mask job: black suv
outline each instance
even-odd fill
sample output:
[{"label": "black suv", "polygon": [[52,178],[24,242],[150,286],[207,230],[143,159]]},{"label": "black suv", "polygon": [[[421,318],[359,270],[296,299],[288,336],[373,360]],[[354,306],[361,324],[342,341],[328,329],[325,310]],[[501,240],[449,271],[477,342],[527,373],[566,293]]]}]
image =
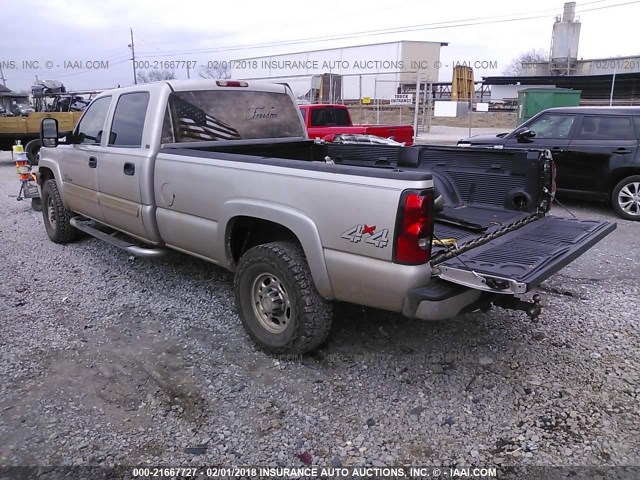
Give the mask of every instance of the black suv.
[{"label": "black suv", "polygon": [[609,201],[620,216],[630,220],[640,220],[640,107],[560,107],[548,109],[538,114],[511,132],[495,135],[479,135],[460,140],[457,145],[489,146],[509,148],[545,148],[552,152],[557,168],[557,185],[559,193],[576,197],[594,197]]}]

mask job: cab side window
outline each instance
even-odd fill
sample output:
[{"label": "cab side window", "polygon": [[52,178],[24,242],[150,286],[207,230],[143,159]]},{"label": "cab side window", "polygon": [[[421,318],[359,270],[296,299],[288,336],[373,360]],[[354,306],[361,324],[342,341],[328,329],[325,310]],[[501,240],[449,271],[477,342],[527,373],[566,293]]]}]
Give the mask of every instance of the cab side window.
[{"label": "cab side window", "polygon": [[138,92],[120,95],[114,113],[108,146],[134,147],[141,147],[144,125],[150,96],[148,92]]},{"label": "cab side window", "polygon": [[111,96],[100,98],[94,101],[88,108],[77,127],[76,134],[82,136],[82,144],[100,144],[105,123],[111,99]]},{"label": "cab side window", "polygon": [[547,114],[542,116],[528,126],[529,129],[536,133],[535,138],[556,139],[568,139],[571,129],[576,117],[572,115]]},{"label": "cab side window", "polygon": [[636,136],[630,118],[626,117],[608,116],[593,116],[584,116],[580,130],[576,138],[582,140],[635,140]]}]

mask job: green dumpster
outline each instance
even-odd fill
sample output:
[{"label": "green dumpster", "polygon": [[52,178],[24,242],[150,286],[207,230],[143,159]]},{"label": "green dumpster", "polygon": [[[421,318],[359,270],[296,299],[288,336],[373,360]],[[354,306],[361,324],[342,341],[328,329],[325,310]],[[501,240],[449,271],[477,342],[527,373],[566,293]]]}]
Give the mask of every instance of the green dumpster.
[{"label": "green dumpster", "polygon": [[518,91],[518,104],[517,125],[521,124],[545,109],[564,106],[578,106],[580,102],[581,91],[577,90],[561,88],[529,88]]}]

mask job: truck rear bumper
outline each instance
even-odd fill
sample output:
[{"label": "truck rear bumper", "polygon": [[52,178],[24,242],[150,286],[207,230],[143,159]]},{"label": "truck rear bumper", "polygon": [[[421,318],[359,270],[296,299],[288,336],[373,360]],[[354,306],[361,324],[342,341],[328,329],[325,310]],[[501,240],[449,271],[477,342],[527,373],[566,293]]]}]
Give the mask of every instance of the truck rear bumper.
[{"label": "truck rear bumper", "polygon": [[479,290],[432,278],[431,285],[410,290],[403,307],[403,315],[407,317],[433,321],[450,319],[462,313],[490,304],[493,295],[485,293]]}]

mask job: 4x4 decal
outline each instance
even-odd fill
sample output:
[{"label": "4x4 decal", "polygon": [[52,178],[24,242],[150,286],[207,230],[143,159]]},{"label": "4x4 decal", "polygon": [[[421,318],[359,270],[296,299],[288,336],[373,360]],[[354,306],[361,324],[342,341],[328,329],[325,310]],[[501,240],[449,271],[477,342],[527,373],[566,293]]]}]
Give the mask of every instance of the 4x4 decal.
[{"label": "4x4 decal", "polygon": [[386,247],[389,242],[389,229],[383,229],[376,232],[376,225],[370,226],[366,224],[359,224],[350,228],[341,235],[341,238],[351,241],[353,243],[358,243],[364,239],[365,243],[374,245],[375,247],[382,248]]}]

